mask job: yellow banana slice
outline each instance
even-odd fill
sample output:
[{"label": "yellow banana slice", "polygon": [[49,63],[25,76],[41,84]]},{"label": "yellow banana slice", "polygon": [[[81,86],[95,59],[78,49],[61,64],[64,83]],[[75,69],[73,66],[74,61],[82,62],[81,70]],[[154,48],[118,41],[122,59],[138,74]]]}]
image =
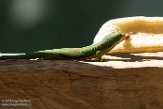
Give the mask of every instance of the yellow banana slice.
[{"label": "yellow banana slice", "polygon": [[148,52],[163,51],[163,17],[148,17],[140,16],[136,16],[134,17],[129,17],[121,18],[110,20],[107,22],[102,26],[97,34],[94,39],[94,44],[100,41],[108,34],[112,32],[119,32],[128,35],[128,37],[123,41],[116,46],[115,46],[111,52],[112,53],[121,53],[140,52]]}]

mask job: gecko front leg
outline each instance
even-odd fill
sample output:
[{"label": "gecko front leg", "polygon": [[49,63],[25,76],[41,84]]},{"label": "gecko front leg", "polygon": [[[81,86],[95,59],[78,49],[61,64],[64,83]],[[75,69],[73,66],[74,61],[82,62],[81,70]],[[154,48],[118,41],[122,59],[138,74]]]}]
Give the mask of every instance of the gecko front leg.
[{"label": "gecko front leg", "polygon": [[103,54],[104,55],[103,51],[96,51],[96,55],[95,58],[97,61],[101,61],[102,59]]}]

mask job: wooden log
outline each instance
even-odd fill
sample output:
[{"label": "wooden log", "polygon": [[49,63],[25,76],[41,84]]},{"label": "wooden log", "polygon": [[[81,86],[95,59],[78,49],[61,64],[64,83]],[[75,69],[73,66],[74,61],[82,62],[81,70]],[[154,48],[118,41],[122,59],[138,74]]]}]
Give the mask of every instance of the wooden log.
[{"label": "wooden log", "polygon": [[[94,62],[74,60],[9,60],[0,60],[0,94],[1,106],[2,108],[13,109],[163,109],[163,55],[162,51],[157,53],[127,54],[112,55],[104,56],[106,62]],[[15,106],[12,104],[17,104]]]}]

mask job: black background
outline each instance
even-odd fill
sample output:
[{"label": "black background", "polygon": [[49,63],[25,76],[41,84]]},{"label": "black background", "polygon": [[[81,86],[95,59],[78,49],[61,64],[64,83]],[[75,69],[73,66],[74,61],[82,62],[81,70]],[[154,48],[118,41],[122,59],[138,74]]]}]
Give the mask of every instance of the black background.
[{"label": "black background", "polygon": [[[122,17],[135,16],[163,16],[163,0],[40,0],[40,2],[43,1],[47,3],[45,10],[41,11],[42,16],[41,20],[37,21],[37,19],[33,24],[31,23],[29,27],[25,24],[20,23],[19,17],[15,17],[20,15],[19,10],[17,14],[12,13],[13,9],[12,8],[13,3],[19,3],[19,1],[29,1],[27,0],[0,0],[0,52],[29,52],[41,49],[48,49],[66,47],[81,47],[92,43],[94,37],[102,24],[110,19]],[[34,10],[32,11],[36,10],[34,8],[30,8]],[[24,14],[28,15],[29,14],[23,13]],[[17,20],[13,19],[17,18]]]}]

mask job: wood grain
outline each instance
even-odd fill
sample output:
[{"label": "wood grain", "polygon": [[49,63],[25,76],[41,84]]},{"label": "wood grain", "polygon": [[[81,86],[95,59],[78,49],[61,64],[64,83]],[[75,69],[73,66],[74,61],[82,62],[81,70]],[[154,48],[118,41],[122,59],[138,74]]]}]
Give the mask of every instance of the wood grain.
[{"label": "wood grain", "polygon": [[0,60],[0,96],[1,104],[5,103],[1,101],[6,99],[17,100],[31,100],[31,106],[3,106],[1,105],[2,109],[68,109],[163,109],[163,56],[160,52],[158,53],[129,54],[109,55],[105,56],[105,62],[96,62],[73,60],[37,60],[33,61],[29,60]]}]

